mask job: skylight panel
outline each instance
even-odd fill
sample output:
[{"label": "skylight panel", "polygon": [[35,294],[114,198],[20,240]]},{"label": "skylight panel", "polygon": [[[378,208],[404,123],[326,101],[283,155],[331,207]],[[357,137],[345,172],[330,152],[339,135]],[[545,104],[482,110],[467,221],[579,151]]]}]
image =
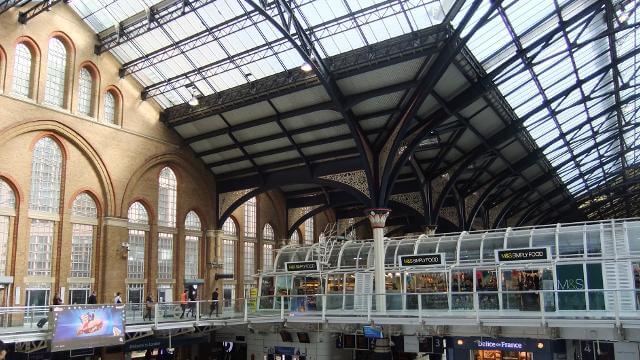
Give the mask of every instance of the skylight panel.
[{"label": "skylight panel", "polygon": [[509,19],[511,24],[518,35],[521,35],[532,28],[536,24],[549,16],[549,14],[555,11],[553,0],[538,0],[536,1],[525,1],[522,3],[517,3],[513,6],[505,5],[505,11]]}]

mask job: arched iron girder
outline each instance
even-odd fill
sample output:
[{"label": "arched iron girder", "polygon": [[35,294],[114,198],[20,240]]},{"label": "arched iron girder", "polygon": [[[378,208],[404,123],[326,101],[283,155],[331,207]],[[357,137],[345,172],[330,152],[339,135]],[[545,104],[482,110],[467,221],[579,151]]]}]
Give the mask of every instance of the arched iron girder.
[{"label": "arched iron girder", "polygon": [[[304,61],[310,65],[338,110],[346,121],[360,154],[363,168],[367,177],[370,194],[378,194],[372,186],[374,177],[372,170],[372,165],[374,162],[373,153],[367,138],[359,123],[356,121],[352,111],[346,108],[344,102],[344,96],[337,85],[330,72],[328,67],[324,63],[320,54],[315,47],[313,41],[298,20],[289,4],[286,0],[276,0],[277,8],[279,12],[280,22],[270,15],[266,10],[263,3],[259,4],[252,0],[245,0],[248,4],[256,10],[276,28],[291,44],[297,51]],[[297,42],[294,36],[299,40]]]},{"label": "arched iron girder", "polygon": [[499,184],[506,180],[513,182],[513,178],[516,176],[506,177],[502,177],[498,176],[492,180],[492,181],[479,197],[474,205],[470,211],[468,215],[467,222],[468,227],[464,230],[470,230],[474,220],[478,213],[481,207],[483,207],[484,203],[494,191],[495,191]]},{"label": "arched iron girder", "polygon": [[452,174],[439,195],[434,207],[434,214],[438,214],[441,209],[445,199],[449,192],[454,186],[461,175],[465,172],[469,165],[488,152],[495,152],[497,146],[515,136],[516,132],[519,131],[519,125],[515,123],[512,123],[481,143],[472,150],[466,153],[458,162],[460,165],[454,174]]},{"label": "arched iron girder", "polygon": [[[520,60],[520,54],[514,54],[499,65],[489,73],[477,81],[450,102],[452,111],[459,111],[480,98],[487,92],[487,86],[491,85],[495,77],[514,63]],[[408,157],[412,155],[417,147],[430,130],[449,117],[448,113],[441,108],[408,132],[413,139],[409,143],[406,150],[398,159],[390,173],[390,180],[394,181]],[[598,13],[601,4],[595,2],[555,27],[525,47],[525,53],[533,52],[542,45],[547,43],[556,36],[564,31],[565,26],[570,26],[582,21],[588,16],[594,16]],[[588,76],[579,80],[565,91],[549,99],[549,103],[553,103],[563,98],[586,83],[604,74],[610,70],[610,66],[604,66]],[[546,104],[541,104],[520,118],[522,123],[546,107]],[[624,55],[622,61],[629,59],[635,55],[630,53],[640,52],[636,49]]]},{"label": "arched iron girder", "polygon": [[[387,154],[382,155],[387,157],[378,159],[381,172],[380,191],[381,195],[377,204],[380,208],[385,206],[393,183],[398,174],[394,172],[396,168],[395,156],[401,146],[411,122],[426,99],[431,93],[448,68],[452,64],[454,59],[469,39],[470,35],[461,39],[460,34],[480,6],[481,1],[475,0],[442,48],[426,75],[421,79],[414,93],[406,103],[405,107],[399,111],[398,119],[383,148],[390,148]],[[501,1],[494,1],[488,11],[482,15],[469,34],[472,34],[484,24]],[[408,155],[406,150],[401,156],[401,165],[405,165]],[[407,149],[411,154],[415,151],[415,147]]]}]

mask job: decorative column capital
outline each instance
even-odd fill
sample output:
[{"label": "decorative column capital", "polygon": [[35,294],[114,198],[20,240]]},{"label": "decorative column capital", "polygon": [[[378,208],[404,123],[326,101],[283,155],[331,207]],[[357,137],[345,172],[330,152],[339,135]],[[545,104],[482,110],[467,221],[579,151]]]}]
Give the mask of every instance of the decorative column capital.
[{"label": "decorative column capital", "polygon": [[427,235],[434,235],[436,231],[437,227],[437,225],[433,224],[429,224],[425,226],[425,228],[424,233]]},{"label": "decorative column capital", "polygon": [[365,213],[368,217],[373,228],[384,228],[385,226],[386,220],[392,210],[385,208],[373,208],[372,209],[368,209]]}]

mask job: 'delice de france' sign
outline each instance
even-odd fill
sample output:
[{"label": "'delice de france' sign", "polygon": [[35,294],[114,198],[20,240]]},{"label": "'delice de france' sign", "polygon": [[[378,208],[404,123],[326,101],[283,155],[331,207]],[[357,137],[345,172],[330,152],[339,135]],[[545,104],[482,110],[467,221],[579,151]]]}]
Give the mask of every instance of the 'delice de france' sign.
[{"label": "'delice de france' sign", "polygon": [[409,267],[414,266],[444,265],[444,255],[440,253],[434,253],[432,254],[404,255],[399,256],[401,266]]},{"label": "'delice de france' sign", "polygon": [[316,261],[303,261],[299,262],[287,262],[285,263],[285,267],[287,272],[308,271],[318,271],[319,269],[318,262]]},{"label": "'delice de france' sign", "polygon": [[539,248],[530,248],[512,249],[496,250],[496,261],[499,263],[505,262],[522,261],[530,261],[549,260],[549,247],[541,247]]}]

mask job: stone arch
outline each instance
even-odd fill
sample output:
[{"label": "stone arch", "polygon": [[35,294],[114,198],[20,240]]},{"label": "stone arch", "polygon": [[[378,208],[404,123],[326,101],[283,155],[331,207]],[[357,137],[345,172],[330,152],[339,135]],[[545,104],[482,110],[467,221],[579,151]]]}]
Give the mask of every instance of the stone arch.
[{"label": "stone arch", "polygon": [[[52,120],[30,120],[32,121],[23,122],[16,124],[4,130],[0,135],[0,144],[4,143],[10,139],[23,134],[34,132],[44,132],[45,134],[37,137],[38,139],[47,134],[53,134],[55,139],[60,143],[60,137],[78,148],[88,159],[97,175],[104,194],[104,198],[102,202],[104,205],[104,215],[108,216],[114,213],[115,209],[115,192],[111,177],[105,163],[97,152],[89,142],[77,132],[58,121]],[[60,147],[66,160],[66,155],[64,146]]]},{"label": "stone arch", "polygon": [[[213,198],[209,188],[200,175],[195,173],[191,168],[183,165],[182,164],[188,161],[176,153],[165,153],[148,158],[143,165],[137,168],[130,177],[126,185],[120,200],[121,205],[119,214],[125,215],[128,207],[124,207],[128,199],[136,195],[131,193],[136,187],[141,178],[153,168],[159,165],[163,165],[155,175],[155,179],[157,179],[161,170],[166,166],[170,167],[174,173],[178,182],[178,186],[185,179],[185,175],[197,182],[197,187],[204,191],[210,205]],[[206,216],[202,217],[200,213],[202,224],[207,223]],[[184,218],[185,215],[180,214],[180,218]]]}]

